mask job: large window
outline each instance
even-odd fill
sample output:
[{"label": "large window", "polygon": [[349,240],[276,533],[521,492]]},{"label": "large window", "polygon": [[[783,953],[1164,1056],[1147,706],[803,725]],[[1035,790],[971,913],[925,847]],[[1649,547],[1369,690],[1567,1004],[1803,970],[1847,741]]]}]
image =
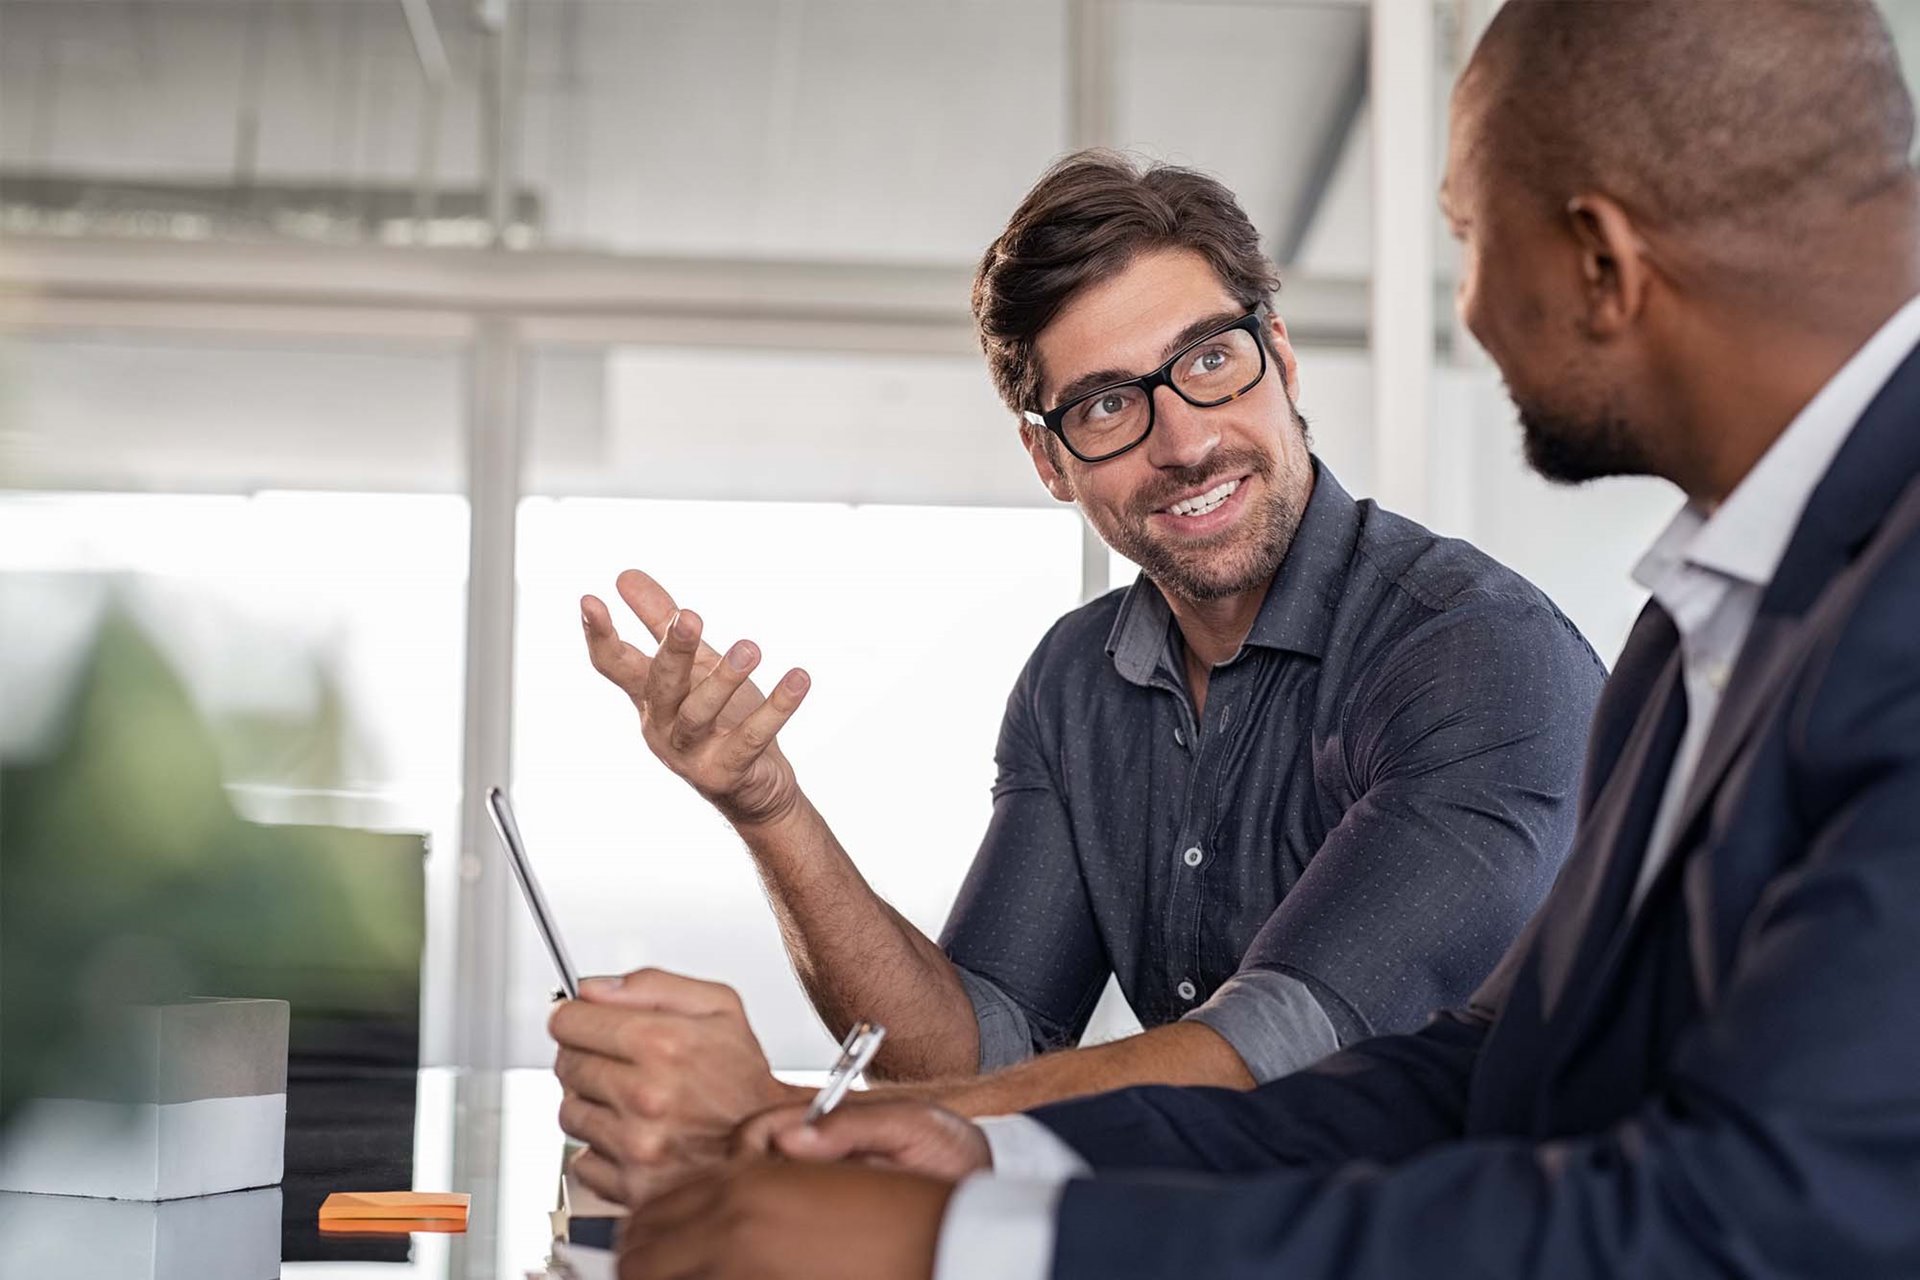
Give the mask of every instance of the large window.
[{"label": "large window", "polygon": [[[254,821],[333,824],[369,829],[428,833],[430,841],[424,1052],[442,1061],[451,977],[451,891],[457,831],[467,504],[452,496],[271,492],[252,497],[151,494],[41,493],[0,495],[0,623],[6,655],[0,676],[11,731],[30,733],[53,712],[102,608],[125,607],[161,648],[215,735],[235,809]],[[260,725],[301,726],[293,735],[262,735]]]},{"label": "large window", "polygon": [[[449,344],[160,335],[130,330],[78,330],[15,339],[0,350],[6,397],[0,403],[0,486],[0,509],[0,732],[30,734],[53,714],[100,610],[119,601],[160,646],[215,734],[235,808],[254,821],[334,824],[428,835],[428,953],[423,980],[423,1054],[430,1063],[450,1060],[469,504],[458,493],[462,358]],[[262,736],[263,723],[310,725],[311,741]],[[322,738],[337,725],[340,753]]]},{"label": "large window", "polygon": [[[631,703],[589,667],[582,642],[577,599],[589,591],[609,601],[624,633],[650,649],[651,641],[611,590],[622,568],[643,567],[699,612],[721,644],[746,635],[761,644],[771,679],[793,665],[807,668],[815,686],[781,739],[808,791],[875,888],[927,933],[937,933],[988,819],[994,739],[1007,692],[1035,642],[1079,596],[1079,521],[1071,511],[535,498],[521,505],[514,769],[523,827],[578,964],[592,972],[655,965],[736,985],[776,1067],[816,1067],[830,1060],[831,1048],[791,974],[756,876],[739,842],[710,808],[647,753]],[[516,911],[512,1010],[515,1061],[550,1061],[542,996],[552,985],[548,962]]]}]

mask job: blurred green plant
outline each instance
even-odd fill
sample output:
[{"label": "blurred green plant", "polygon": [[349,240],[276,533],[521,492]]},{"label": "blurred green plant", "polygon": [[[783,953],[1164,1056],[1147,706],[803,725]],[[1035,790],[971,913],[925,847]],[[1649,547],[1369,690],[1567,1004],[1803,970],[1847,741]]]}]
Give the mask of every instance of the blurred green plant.
[{"label": "blurred green plant", "polygon": [[[54,735],[25,758],[0,759],[0,1129],[26,1099],[38,1096],[115,1096],[124,1085],[108,1052],[114,1007],[196,995],[267,996],[293,1000],[295,1017],[386,1015],[406,1027],[417,1014],[421,929],[421,841],[326,827],[269,827],[247,821],[233,809],[223,785],[219,746],[173,670],[125,612],[108,609]],[[317,715],[247,725],[249,749],[272,753],[294,743],[310,779],[326,772],[316,761],[337,760],[346,722],[337,692],[329,684]],[[417,856],[396,858],[395,840]]]}]

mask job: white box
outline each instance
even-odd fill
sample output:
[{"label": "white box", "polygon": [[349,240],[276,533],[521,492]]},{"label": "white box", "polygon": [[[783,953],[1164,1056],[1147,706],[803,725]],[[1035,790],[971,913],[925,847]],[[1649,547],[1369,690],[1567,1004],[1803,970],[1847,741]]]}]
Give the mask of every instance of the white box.
[{"label": "white box", "polygon": [[0,1192],[0,1275],[49,1280],[273,1280],[281,1274],[282,1204],[280,1188],[271,1187],[182,1200],[150,1202]]},{"label": "white box", "polygon": [[161,1201],[276,1185],[283,1177],[289,1008],[285,1001],[198,999],[176,1004],[130,1007],[101,1051],[123,1055],[112,1096],[96,1086],[76,1087],[77,1097],[34,1098],[22,1106],[0,1143],[0,1191],[147,1201]]}]

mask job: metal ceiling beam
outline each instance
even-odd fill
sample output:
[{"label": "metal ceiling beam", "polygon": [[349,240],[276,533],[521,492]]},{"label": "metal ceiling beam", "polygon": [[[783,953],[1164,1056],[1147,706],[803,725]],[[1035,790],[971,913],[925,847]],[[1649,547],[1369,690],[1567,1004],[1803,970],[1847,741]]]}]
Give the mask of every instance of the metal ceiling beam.
[{"label": "metal ceiling beam", "polygon": [[1303,183],[1299,186],[1275,244],[1275,260],[1283,267],[1294,265],[1317,220],[1367,100],[1371,57],[1371,37],[1363,22],[1358,32],[1339,94]]},{"label": "metal ceiling beam", "polygon": [[[412,326],[447,333],[450,318],[506,317],[522,320],[527,341],[681,343],[974,355],[978,349],[968,308],[970,267],[638,256],[577,252],[325,245],[300,242],[239,243],[11,236],[0,242],[0,319],[16,325],[111,325],[117,309],[132,323],[220,329],[271,314],[279,331],[339,335],[363,320],[385,330]],[[1367,340],[1368,300],[1365,282],[1292,277],[1282,297],[1282,308],[1299,346],[1363,346]]]},{"label": "metal ceiling beam", "polygon": [[1068,144],[1074,149],[1112,145],[1114,132],[1113,55],[1113,10],[1108,0],[1068,0],[1065,82],[1067,93]]}]

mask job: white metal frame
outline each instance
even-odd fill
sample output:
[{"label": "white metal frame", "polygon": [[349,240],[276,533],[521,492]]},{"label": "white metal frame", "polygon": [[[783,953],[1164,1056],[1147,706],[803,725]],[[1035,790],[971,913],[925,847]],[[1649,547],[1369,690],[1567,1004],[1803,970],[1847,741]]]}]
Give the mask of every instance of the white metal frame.
[{"label": "white metal frame", "polygon": [[1373,274],[1370,282],[1375,432],[1375,495],[1383,505],[1415,519],[1429,519],[1429,451],[1435,354],[1434,174],[1431,109],[1436,89],[1434,0],[1375,0],[1371,11],[1370,66],[1372,146]]}]

